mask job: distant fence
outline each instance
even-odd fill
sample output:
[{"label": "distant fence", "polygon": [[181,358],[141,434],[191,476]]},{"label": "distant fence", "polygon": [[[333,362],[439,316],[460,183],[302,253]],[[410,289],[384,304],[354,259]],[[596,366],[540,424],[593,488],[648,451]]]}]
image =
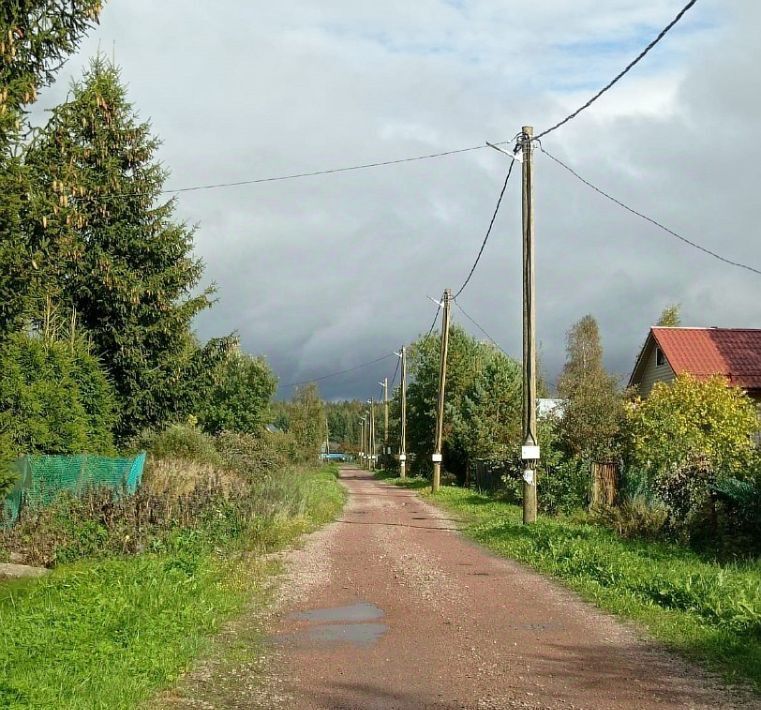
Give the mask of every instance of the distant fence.
[{"label": "distant fence", "polygon": [[116,458],[88,455],[58,456],[29,456],[19,459],[12,465],[18,473],[18,480],[13,490],[2,503],[2,517],[5,524],[13,524],[18,518],[25,505],[48,505],[64,491],[79,496],[88,489],[101,487],[110,489],[117,494],[134,494],[141,483],[146,456],[145,451],[132,458]]},{"label": "distant fence", "polygon": [[507,478],[513,478],[517,476],[514,463],[509,461],[489,460],[476,460],[469,463],[468,472],[468,485],[480,491],[491,492],[504,488],[504,480]]}]

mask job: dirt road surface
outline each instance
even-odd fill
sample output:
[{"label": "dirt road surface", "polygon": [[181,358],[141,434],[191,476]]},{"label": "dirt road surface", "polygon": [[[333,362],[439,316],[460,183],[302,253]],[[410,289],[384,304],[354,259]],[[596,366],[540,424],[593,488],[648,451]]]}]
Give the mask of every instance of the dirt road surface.
[{"label": "dirt road surface", "polygon": [[310,537],[302,549],[289,554],[280,608],[268,624],[267,682],[248,683],[224,704],[198,702],[193,706],[311,709],[536,709],[743,708],[760,706],[752,697],[723,689],[718,681],[639,636],[636,631],[578,599],[573,593],[516,563],[494,557],[456,532],[457,522],[418,498],[414,493],[372,480],[365,471],[343,470],[342,478],[350,493],[342,519]]}]

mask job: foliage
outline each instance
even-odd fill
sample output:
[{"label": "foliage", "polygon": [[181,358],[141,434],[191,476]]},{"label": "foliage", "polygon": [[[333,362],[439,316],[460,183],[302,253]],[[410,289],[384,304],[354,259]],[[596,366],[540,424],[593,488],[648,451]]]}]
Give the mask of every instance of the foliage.
[{"label": "foliage", "polygon": [[656,326],[663,327],[680,327],[681,323],[680,308],[679,304],[672,304],[663,309]]},{"label": "foliage", "polygon": [[312,461],[318,457],[321,446],[325,438],[325,410],[316,384],[309,384],[298,388],[288,405],[289,419],[288,432],[294,441],[294,455],[296,460],[301,462]]},{"label": "foliage", "polygon": [[31,454],[113,453],[113,443],[111,429],[115,419],[115,403],[113,391],[98,361],[89,351],[87,344],[76,338],[71,341],[45,340],[40,336],[22,333],[10,336],[0,348],[0,461]]},{"label": "foliage", "polygon": [[560,429],[562,441],[569,454],[583,458],[606,459],[617,455],[617,441],[624,416],[623,399],[618,391],[616,378],[606,372],[603,362],[603,352],[596,320],[587,314],[570,329],[567,338],[567,354],[565,366],[559,378],[557,387],[560,397],[565,400]]},{"label": "foliage", "polygon": [[[361,427],[360,420],[366,410],[366,405],[357,399],[338,402],[329,402],[325,403],[330,440],[339,444],[342,450],[356,450],[361,436]],[[382,440],[383,434],[381,420],[377,429]]]},{"label": "foliage", "polygon": [[210,291],[195,292],[204,267],[192,254],[193,230],[174,220],[174,201],[160,202],[167,173],[155,157],[158,145],[147,123],[140,122],[127,98],[118,70],[98,56],[80,81],[73,84],[69,98],[55,109],[47,125],[35,135],[25,159],[35,186],[35,199],[30,207],[31,237],[46,290],[65,305],[74,307],[110,374],[122,404],[117,430],[122,437],[169,420],[181,413],[177,399],[192,352],[191,322],[197,313],[210,305]]},{"label": "foliage", "polygon": [[159,459],[178,459],[218,466],[222,465],[223,460],[217,450],[214,438],[205,433],[197,427],[195,421],[191,420],[183,424],[173,424],[161,430],[147,430],[130,441],[130,448],[135,451],[145,450],[153,457]]},{"label": "foliage", "polygon": [[757,452],[753,440],[759,426],[757,410],[750,398],[741,390],[730,386],[720,376],[701,381],[687,375],[678,377],[672,384],[657,383],[646,400],[635,403],[628,412],[631,463],[646,474],[654,490],[668,505],[675,525],[682,527],[701,522],[708,513],[710,486],[729,477],[747,479],[757,462]]},{"label": "foliage", "polygon": [[761,691],[761,565],[757,562],[739,562],[727,565],[710,560],[679,545],[623,539],[604,527],[575,522],[563,517],[541,519],[536,525],[522,526],[520,509],[483,495],[456,488],[443,488],[434,501],[466,521],[465,534],[502,556],[513,558],[556,577],[605,609],[640,622],[659,640],[725,674],[732,680],[751,680]]},{"label": "foliage", "polygon": [[[200,529],[180,529],[158,544],[148,544],[148,550],[157,547],[161,552],[60,566],[49,577],[33,582],[1,585],[0,594],[0,622],[4,631],[4,642],[0,647],[0,705],[4,707],[131,708],[144,705],[156,689],[170,685],[199,653],[227,619],[241,612],[246,604],[265,605],[266,599],[257,591],[271,584],[269,579],[278,569],[263,556],[288,544],[300,534],[334,518],[342,503],[342,491],[331,469],[284,469],[258,487],[251,519],[241,526],[228,514]],[[262,650],[254,645],[250,650],[257,658]],[[92,672],[106,667],[109,672]],[[245,548],[246,555],[234,554]]]},{"label": "foliage", "polygon": [[212,385],[205,394],[203,401],[199,403],[196,411],[200,424],[204,430],[212,434],[217,434],[223,430],[252,434],[261,433],[269,419],[269,405],[276,388],[276,379],[265,359],[252,357],[235,349],[216,368],[212,377]]},{"label": "foliage", "polygon": [[24,107],[36,99],[38,90],[52,82],[60,65],[74,52],[85,34],[97,21],[102,4],[100,0],[26,0],[22,2],[5,2],[0,13],[0,193],[3,197],[0,201],[0,337],[19,330],[30,313],[36,291],[35,256],[28,243],[24,216],[31,188],[28,173],[20,156],[24,121]]},{"label": "foliage", "polygon": [[627,496],[617,505],[610,507],[602,507],[595,510],[593,516],[597,522],[610,528],[620,536],[629,539],[639,538],[654,540],[662,536],[665,527],[668,520],[668,510],[665,505],[656,499],[643,493],[639,493],[632,496]]},{"label": "foliage", "polygon": [[466,390],[459,409],[454,402],[450,409],[453,420],[452,442],[454,446],[462,449],[469,460],[478,459],[506,459],[521,439],[521,420],[522,374],[518,364],[494,348],[485,354],[483,368],[476,376]]},{"label": "foliage", "polygon": [[264,432],[258,435],[243,433],[223,432],[216,438],[216,446],[224,465],[248,477],[256,477],[286,467],[292,458],[294,446],[292,438],[289,434]]},{"label": "foliage", "polygon": [[[502,354],[491,344],[480,342],[456,325],[450,331],[445,405],[444,452],[445,468],[464,479],[468,458],[499,455],[516,442],[511,439],[519,430],[520,418],[517,364]],[[408,389],[408,451],[415,455],[412,467],[414,473],[428,472],[433,451],[440,363],[440,338],[434,334],[420,338],[410,347],[409,356],[410,383]],[[489,393],[489,387],[496,387]]]}]

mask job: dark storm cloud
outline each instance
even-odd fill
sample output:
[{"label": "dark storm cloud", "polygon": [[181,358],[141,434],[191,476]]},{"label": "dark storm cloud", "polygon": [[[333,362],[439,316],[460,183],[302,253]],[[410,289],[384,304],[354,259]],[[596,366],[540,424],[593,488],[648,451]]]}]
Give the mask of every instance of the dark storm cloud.
[{"label": "dark storm cloud", "polygon": [[[223,182],[403,157],[509,138],[526,122],[543,128],[573,108],[610,77],[679,9],[673,0],[591,2],[535,1],[518,13],[497,0],[360,3],[335,0],[252,3],[235,0],[205,4],[112,0],[98,29],[34,112],[63,98],[67,81],[98,48],[117,58],[135,104],[165,142],[160,155],[172,172],[171,186]],[[202,338],[238,330],[247,349],[266,355],[284,382],[300,381],[387,354],[429,327],[435,309],[428,298],[461,283],[478,248],[507,167],[505,158],[490,149],[441,159],[316,178],[185,194],[177,201],[180,217],[198,225],[197,250],[207,263],[207,278],[218,283],[220,303],[197,321]],[[756,120],[761,106],[755,73],[761,57],[756,35],[761,9],[749,0],[705,0],[628,79],[572,124],[546,139],[546,146],[601,186],[707,247],[759,266],[756,234],[758,169],[761,148]],[[666,303],[681,302],[686,325],[758,325],[757,292],[761,277],[734,270],[688,248],[605,201],[538,154],[537,159],[538,323],[545,369],[554,377],[563,363],[565,331],[586,312],[599,318],[609,367],[627,373],[649,326]],[[515,178],[477,275],[461,299],[464,306],[509,352],[520,353],[520,201]],[[395,365],[392,360],[320,384],[327,397],[367,396]]]}]

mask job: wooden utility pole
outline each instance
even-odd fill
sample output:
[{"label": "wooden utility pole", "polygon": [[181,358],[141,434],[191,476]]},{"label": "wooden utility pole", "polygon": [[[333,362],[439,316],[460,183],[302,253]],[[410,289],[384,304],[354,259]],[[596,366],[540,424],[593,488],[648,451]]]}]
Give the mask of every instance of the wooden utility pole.
[{"label": "wooden utility pole", "polygon": [[370,465],[370,470],[375,470],[376,448],[375,419],[374,398],[371,398],[370,403]]},{"label": "wooden utility pole", "polygon": [[406,476],[406,402],[407,396],[406,347],[403,346],[401,350],[401,411],[400,434],[400,453],[399,457],[400,465],[400,478],[404,479]]},{"label": "wooden utility pole", "polygon": [[384,435],[383,454],[384,468],[388,465],[388,461],[390,453],[389,444],[389,436],[388,432],[389,426],[389,409],[388,386],[388,378],[386,377],[383,382],[379,383],[382,386],[384,394]]},{"label": "wooden utility pole", "polygon": [[366,451],[366,419],[362,417],[361,422],[361,433],[360,454],[361,464],[364,468],[366,459],[365,455]]},{"label": "wooden utility pole", "polygon": [[537,487],[536,474],[538,461],[540,457],[537,434],[536,390],[535,274],[533,181],[533,154],[532,149],[533,127],[525,125],[522,129],[523,184],[522,215],[523,237],[523,437],[522,458],[525,464],[523,488],[523,524],[535,523],[537,515]]},{"label": "wooden utility pole", "polygon": [[445,393],[449,335],[451,290],[445,289],[443,296],[442,309],[443,307],[441,335],[440,370],[439,390],[435,437],[435,446],[432,458],[433,464],[432,491],[437,492],[440,486],[442,455],[443,425],[445,402]]}]

